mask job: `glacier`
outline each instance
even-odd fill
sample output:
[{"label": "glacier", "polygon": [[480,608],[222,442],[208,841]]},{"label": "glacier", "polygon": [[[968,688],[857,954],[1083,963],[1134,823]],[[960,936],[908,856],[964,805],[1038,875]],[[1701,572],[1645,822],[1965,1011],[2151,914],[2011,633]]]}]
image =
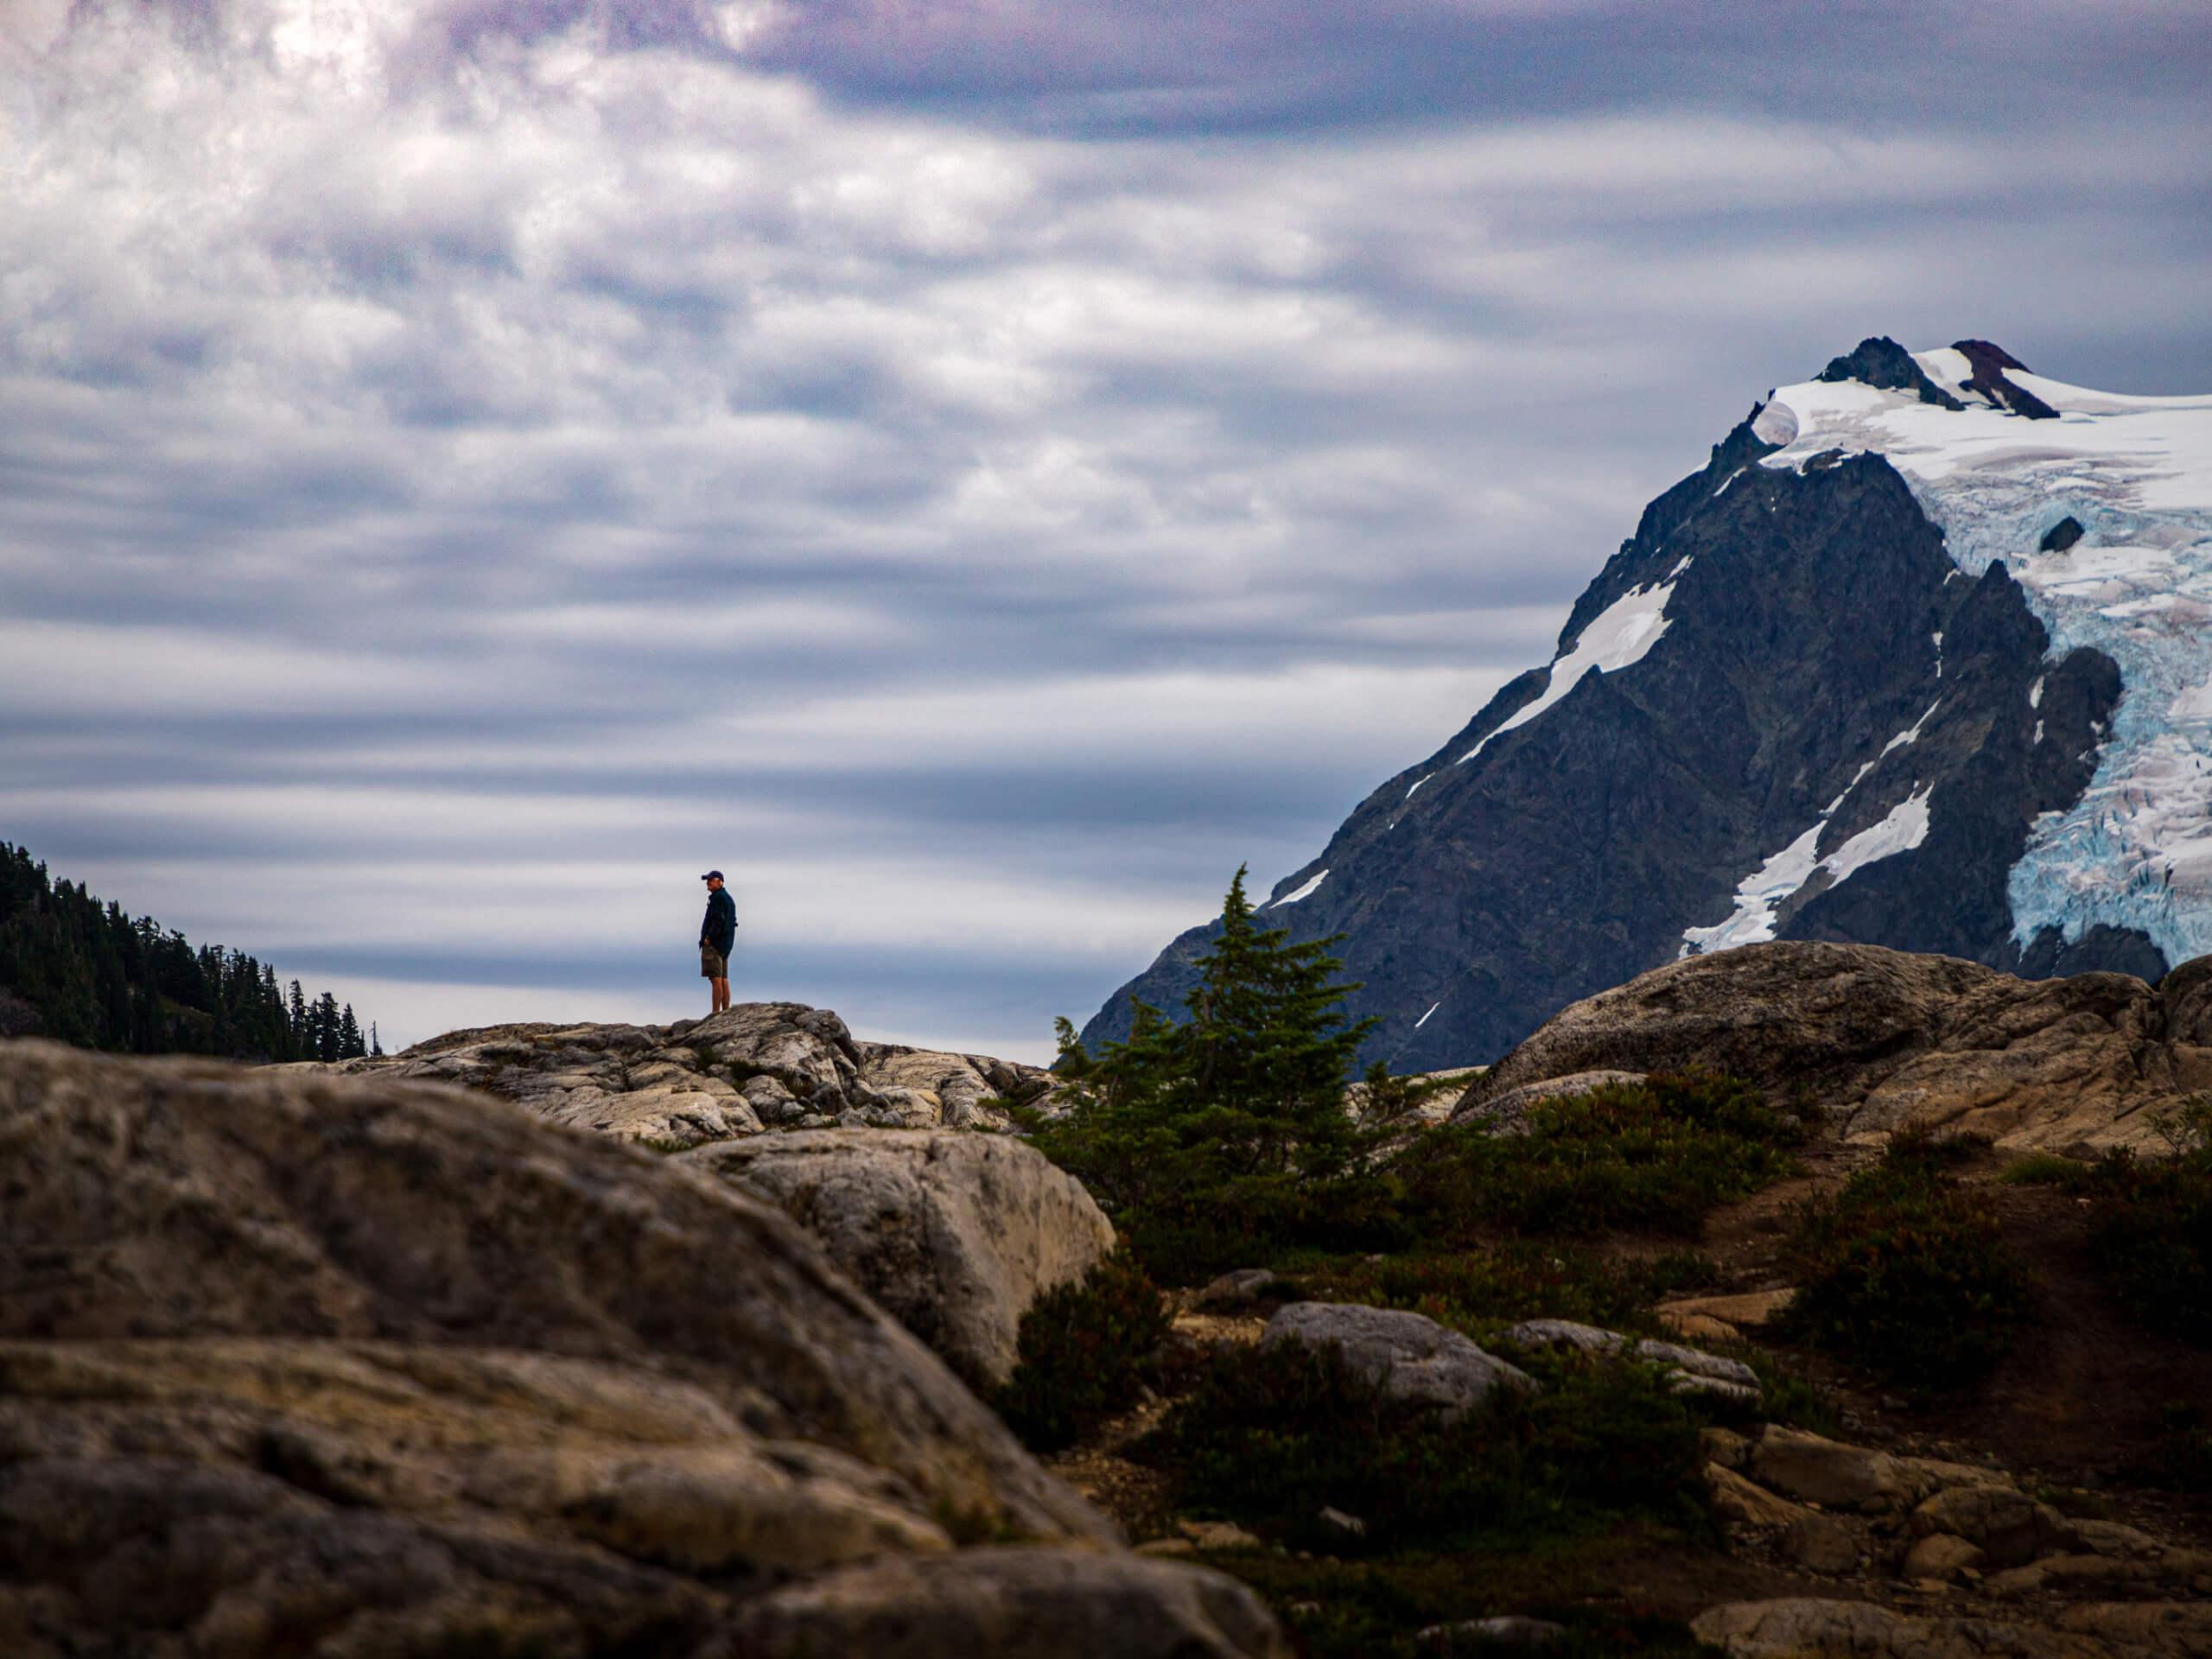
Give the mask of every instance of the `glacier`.
[{"label": "glacier", "polygon": [[[1975,578],[2001,562],[2049,633],[2053,658],[2082,645],[2104,652],[2119,665],[2124,690],[2086,793],[2069,810],[2039,817],[2007,880],[2015,942],[2024,948],[2049,927],[2071,944],[2096,925],[2141,931],[2174,963],[2212,952],[2212,396],[2149,397],[2094,391],[2012,368],[2003,378],[2056,414],[2031,420],[1969,385],[1977,371],[1963,352],[1948,348],[1911,354],[1930,383],[1966,406],[1956,410],[1855,381],[1815,381],[1776,389],[1759,412],[1753,430],[1781,448],[1756,464],[1800,469],[1815,458],[1873,451],[1904,477],[1963,575]],[[1743,882],[1735,914],[1718,927],[1686,932],[1685,950],[1710,950],[1770,936],[1772,907],[1810,876],[1818,823]],[[1873,856],[1900,850],[1913,826],[1901,823]]]}]

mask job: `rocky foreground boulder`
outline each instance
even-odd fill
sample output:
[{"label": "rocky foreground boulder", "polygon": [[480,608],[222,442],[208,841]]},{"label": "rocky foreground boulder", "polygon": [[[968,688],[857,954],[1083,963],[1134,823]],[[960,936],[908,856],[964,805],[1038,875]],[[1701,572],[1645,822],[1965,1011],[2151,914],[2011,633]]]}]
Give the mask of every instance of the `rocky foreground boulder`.
[{"label": "rocky foreground boulder", "polygon": [[1003,1383],[1014,1368],[1020,1319],[1040,1293],[1083,1277],[1115,1244],[1114,1229],[1082,1185],[1020,1140],[950,1130],[833,1129],[803,1131],[713,1143],[674,1156],[673,1163],[732,1183],[789,1213],[877,1301],[974,1385],[986,1389]]},{"label": "rocky foreground boulder", "polygon": [[1529,1391],[1536,1386],[1529,1375],[1483,1350],[1462,1333],[1418,1313],[1353,1304],[1299,1302],[1285,1306],[1271,1318],[1261,1338],[1262,1348],[1295,1340],[1311,1348],[1336,1347],[1347,1368],[1379,1388],[1386,1401],[1435,1410],[1440,1421],[1451,1423],[1465,1417],[1500,1386]]},{"label": "rocky foreground boulder", "polygon": [[1545,1092],[1539,1085],[1595,1071],[1657,1072],[1702,1068],[1735,1073],[1783,1095],[1805,1090],[1846,1140],[1918,1128],[1986,1134],[2000,1146],[2085,1154],[2118,1145],[2163,1150],[2152,1122],[2194,1091],[2212,1090],[2212,957],[2183,963],[2153,985],[2121,973],[2091,973],[2031,982],[1960,959],[1850,944],[1777,941],[1677,961],[1564,1009],[1475,1081],[1453,1107],[1454,1122],[1481,1120],[1503,1103]]},{"label": "rocky foreground boulder", "polygon": [[1262,1655],[1282,1650],[1268,1615],[1233,1580],[1126,1554],[1105,1517],[1038,1466],[938,1359],[861,1293],[779,1209],[606,1135],[571,1135],[480,1096],[415,1081],[100,1058],[33,1039],[0,1043],[0,1650],[13,1655],[773,1654],[923,1651],[898,1630],[933,1632],[965,1654]]},{"label": "rocky foreground boulder", "polygon": [[993,1058],[856,1040],[836,1013],[795,1003],[741,1003],[709,1019],[654,1026],[530,1023],[456,1030],[391,1055],[301,1069],[455,1084],[510,1099],[550,1122],[665,1145],[689,1146],[781,1128],[864,1127],[1006,1129],[1007,1104],[1045,1103],[1058,1084],[1047,1070]]},{"label": "rocky foreground boulder", "polygon": [[2212,1618],[2202,1603],[2095,1603],[2069,1610],[2058,1629],[2001,1620],[1898,1613],[1867,1602],[1807,1598],[1722,1605],[1692,1623],[1693,1634],[1733,1659],[2181,1659],[2212,1648]]},{"label": "rocky foreground boulder", "polygon": [[[1837,1580],[1840,1595],[1727,1603],[1707,1609],[1691,1623],[1694,1634],[1735,1659],[2191,1659],[2212,1648],[2212,1553],[2163,1541],[2122,1522],[2066,1516],[2019,1488],[2012,1476],[1993,1467],[1889,1453],[1769,1423],[1749,1437],[1708,1427],[1706,1477],[1714,1510],[1733,1540]],[[1899,1611],[1847,1593],[1870,1570],[1894,1572],[1923,1598],[1971,1586],[1981,1605],[1971,1615]]]}]

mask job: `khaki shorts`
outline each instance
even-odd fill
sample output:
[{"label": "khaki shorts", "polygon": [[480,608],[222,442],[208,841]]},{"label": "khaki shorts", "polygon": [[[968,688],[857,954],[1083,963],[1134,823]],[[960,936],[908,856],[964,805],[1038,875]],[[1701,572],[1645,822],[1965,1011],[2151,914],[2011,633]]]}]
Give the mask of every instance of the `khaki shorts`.
[{"label": "khaki shorts", "polygon": [[701,949],[701,976],[711,979],[721,979],[728,977],[727,957],[709,944],[702,944]]}]

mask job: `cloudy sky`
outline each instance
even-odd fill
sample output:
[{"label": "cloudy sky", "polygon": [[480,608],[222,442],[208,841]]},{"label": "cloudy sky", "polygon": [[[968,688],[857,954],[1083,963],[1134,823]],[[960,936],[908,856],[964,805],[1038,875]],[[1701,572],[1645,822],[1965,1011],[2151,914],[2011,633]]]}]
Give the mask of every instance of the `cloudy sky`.
[{"label": "cloudy sky", "polygon": [[1046,1058],[1053,1013],[1082,1020],[1249,864],[1262,887],[1302,863],[1372,784],[1432,749],[1510,674],[1545,658],[1569,603],[1655,492],[1691,468],[1758,393],[1880,332],[1917,347],[1980,334],[2058,378],[2143,393],[2212,388],[2212,23],[2201,0],[1729,5],[1622,0],[0,0],[0,834],[130,907],[339,990],[392,1043],[507,1017],[670,1019],[705,1007],[692,950],[704,868],[730,870],[743,918],[736,995],[834,1006],[864,1035]]}]

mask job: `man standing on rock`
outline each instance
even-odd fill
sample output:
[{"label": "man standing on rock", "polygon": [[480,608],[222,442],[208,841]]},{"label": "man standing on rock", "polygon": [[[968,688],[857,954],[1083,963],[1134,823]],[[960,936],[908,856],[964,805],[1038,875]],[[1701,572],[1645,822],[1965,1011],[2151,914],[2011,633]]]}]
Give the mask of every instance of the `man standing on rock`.
[{"label": "man standing on rock", "polygon": [[737,925],[734,899],[725,889],[723,874],[716,869],[702,877],[708,886],[709,898],[700,940],[702,975],[710,982],[713,1014],[730,1007],[728,959],[733,950]]}]

